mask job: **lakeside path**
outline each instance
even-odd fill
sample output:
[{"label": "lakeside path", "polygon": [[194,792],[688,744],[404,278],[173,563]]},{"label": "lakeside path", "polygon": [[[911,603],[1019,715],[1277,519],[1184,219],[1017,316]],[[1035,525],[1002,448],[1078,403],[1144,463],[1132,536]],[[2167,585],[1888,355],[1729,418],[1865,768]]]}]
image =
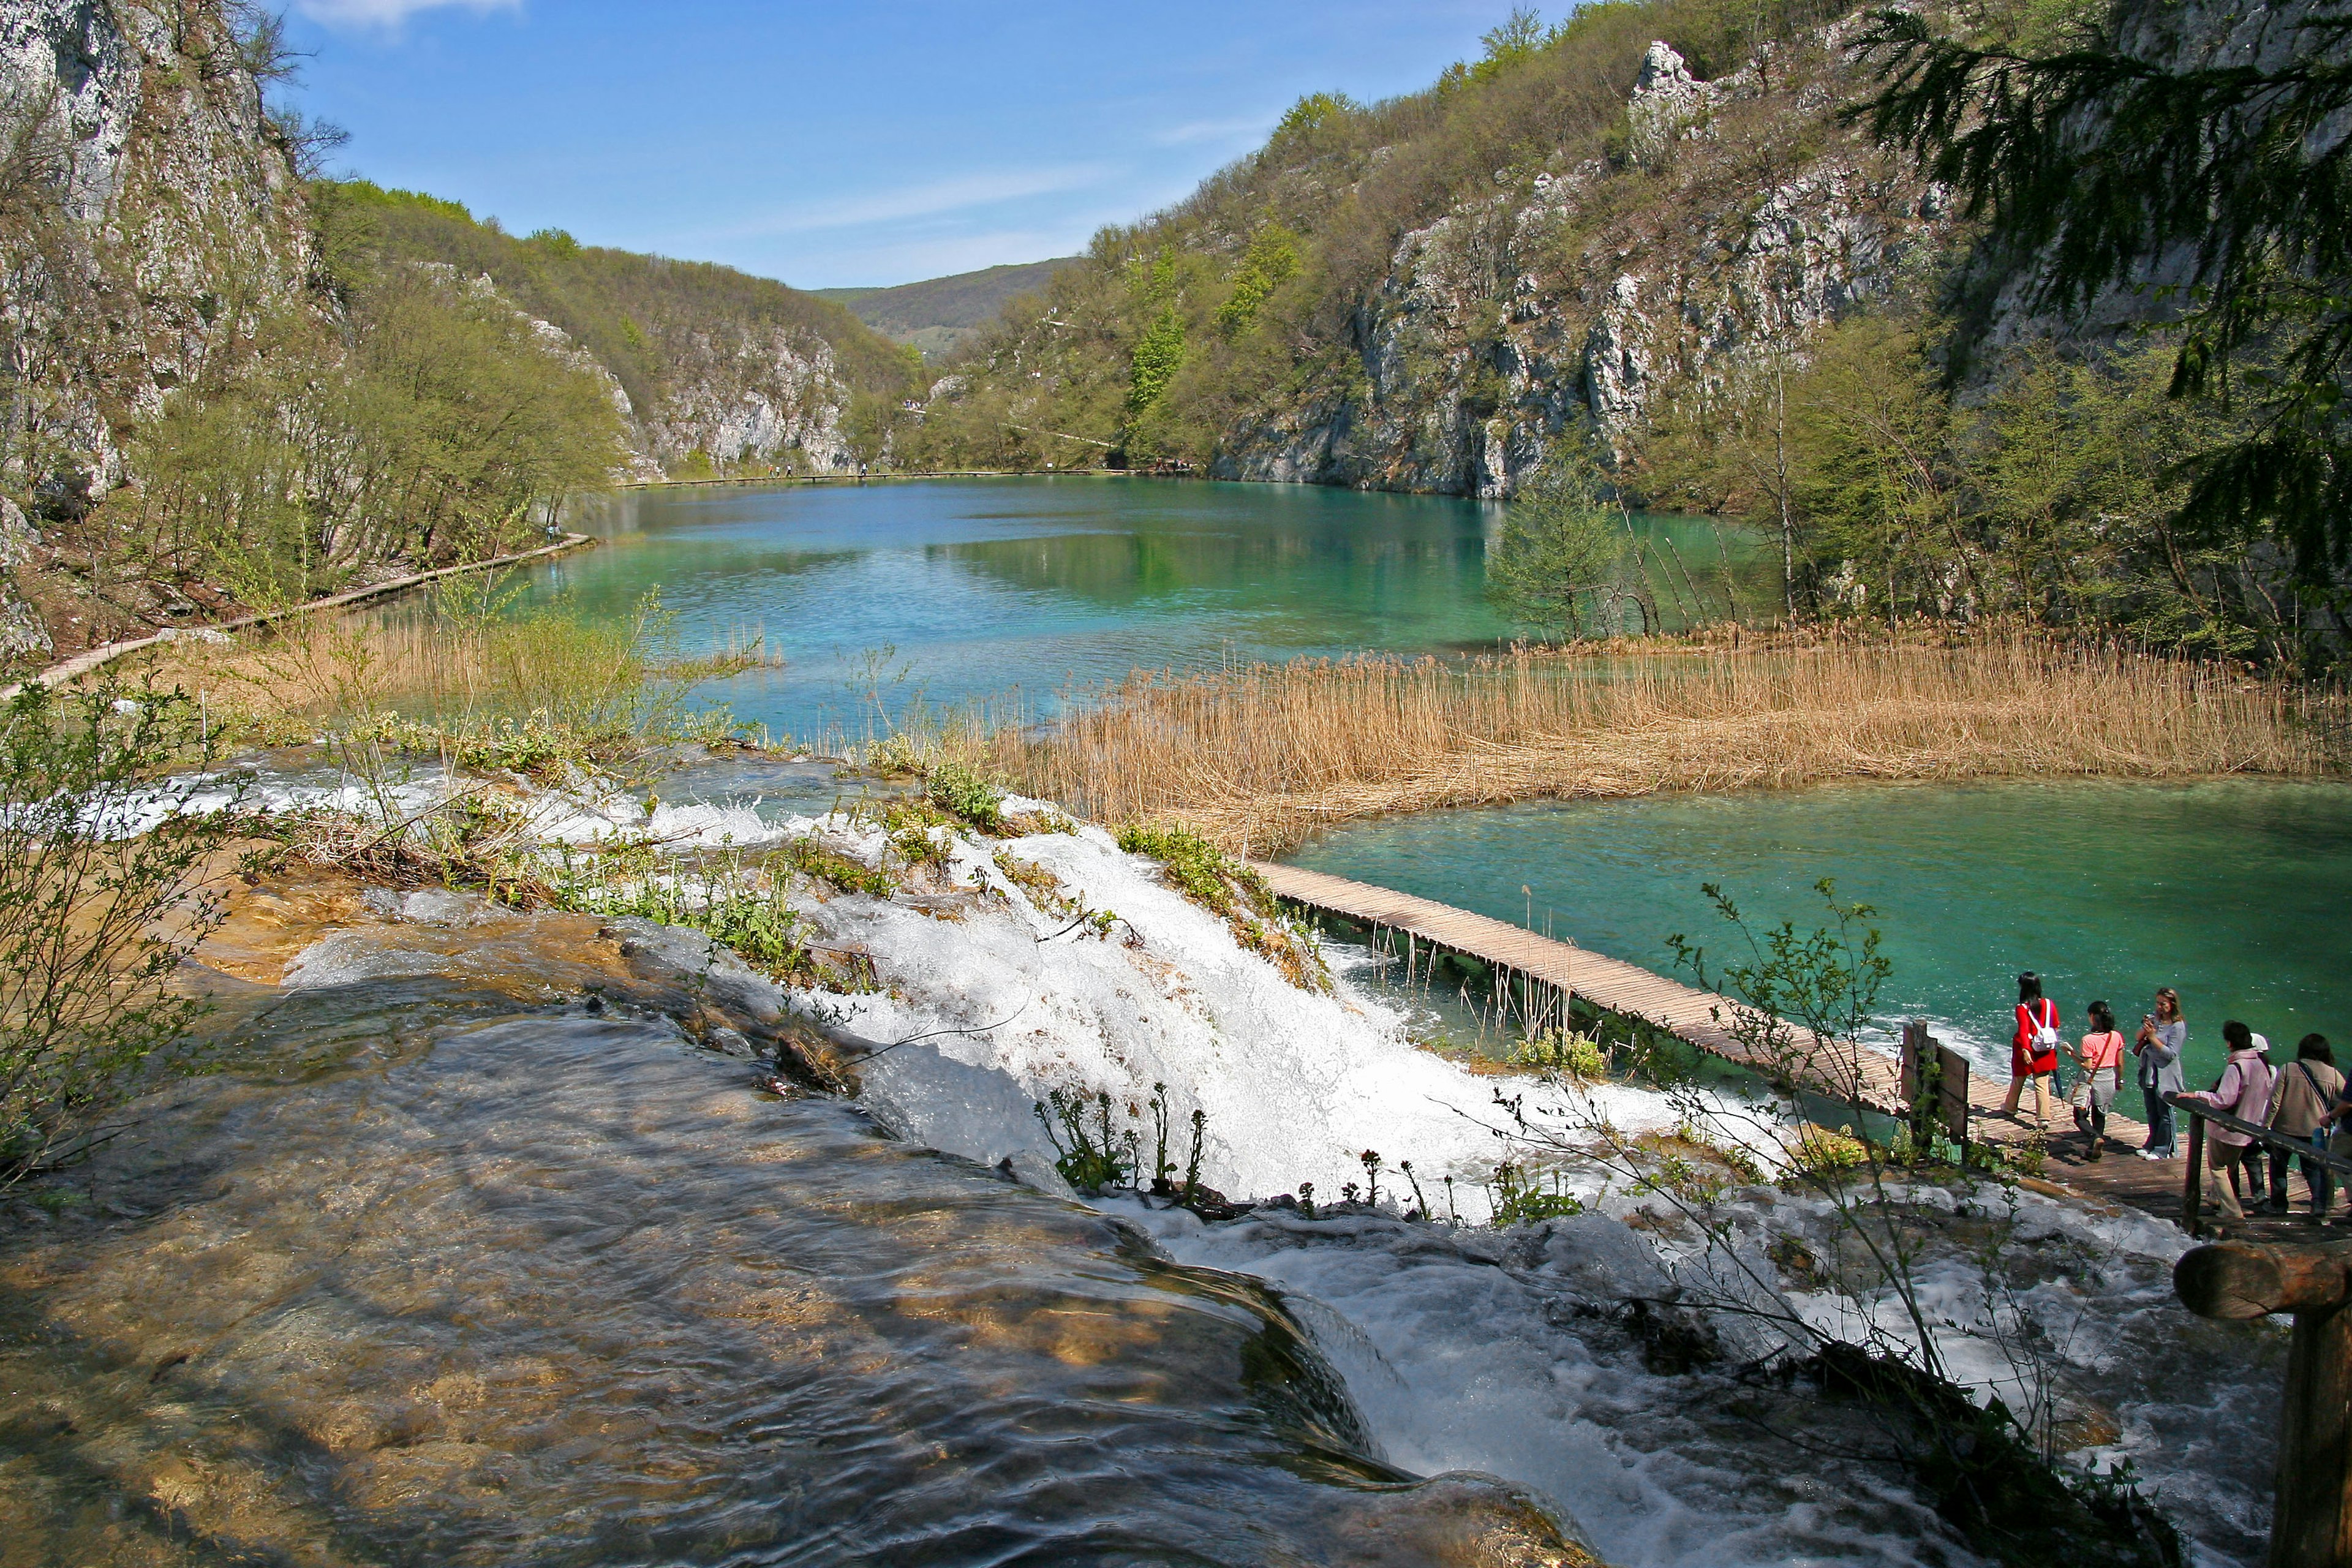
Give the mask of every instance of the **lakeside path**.
[{"label": "lakeside path", "polygon": [[449,577],[531,562],[595,543],[592,535],[569,533],[556,542],[527,552],[404,575],[301,604],[203,626],[164,628],[146,637],[100,645],[27,677],[25,680],[0,687],[0,702],[13,698],[26,685],[37,683],[52,688],[98,668],[121,657],[184,637],[211,634],[226,635],[304,614],[341,607],[399,593]]},{"label": "lakeside path", "polygon": [[[1479,960],[1495,969],[1498,991],[1517,991],[1514,1007],[1548,1022],[1565,1013],[1554,998],[1574,997],[1602,1010],[1642,1020],[1717,1058],[1750,1070],[1767,1069],[1723,1023],[1740,1005],[1633,965],[1482,915],[1391,889],[1289,866],[1253,861],[1271,889],[1282,900]],[[2092,1161],[2088,1136],[2074,1131],[2069,1112],[2061,1104],[2046,1139],[2044,1173],[2025,1183],[2046,1194],[2136,1209],[2179,1223],[2185,1215],[2186,1156],[2160,1162],[2140,1160],[2134,1152],[2147,1138],[2146,1125],[2111,1112],[2105,1157]],[[1854,1085],[1864,1106],[1901,1120],[1907,1110],[1897,1061],[1876,1053],[1817,1039],[1813,1086],[1834,1100],[1849,1100]],[[2038,1130],[2000,1114],[2008,1083],[1971,1072],[1969,1079],[1969,1128],[1973,1139],[2004,1147],[2024,1144]],[[2264,1241],[2308,1241],[2328,1234],[2303,1216],[2252,1215],[2229,1228],[2232,1236]],[[1843,1063],[1829,1056],[1853,1052]]]}]

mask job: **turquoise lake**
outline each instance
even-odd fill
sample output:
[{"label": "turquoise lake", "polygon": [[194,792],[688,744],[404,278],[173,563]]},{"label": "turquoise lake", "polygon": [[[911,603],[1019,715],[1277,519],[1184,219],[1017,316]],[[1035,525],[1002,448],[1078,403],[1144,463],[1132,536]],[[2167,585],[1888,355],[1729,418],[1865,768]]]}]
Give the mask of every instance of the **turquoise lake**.
[{"label": "turquoise lake", "polygon": [[[1315,487],[1071,477],[837,486],[710,486],[625,493],[585,506],[572,521],[601,544],[541,566],[530,580],[533,598],[561,595],[593,614],[619,614],[657,586],[691,651],[755,630],[787,664],[705,689],[743,718],[808,741],[863,737],[879,708],[893,716],[917,699],[945,707],[1012,697],[1035,715],[1054,712],[1065,697],[1130,672],[1379,649],[1452,655],[1493,648],[1511,633],[1483,601],[1486,552],[1502,520],[1499,506],[1450,498],[1364,493]],[[1663,620],[1688,619],[1699,597],[1718,616],[1729,592],[1768,608],[1779,588],[1759,577],[1764,556],[1701,520],[1637,517],[1630,525],[1651,556],[1652,595]]]},{"label": "turquoise lake", "polygon": [[1335,830],[1290,857],[1296,863],[1523,922],[1617,958],[1673,973],[1672,934],[1683,933],[1719,962],[1737,938],[1700,889],[1716,881],[1759,929],[1787,918],[1807,931],[1823,923],[1826,908],[1812,884],[1832,877],[1841,901],[1872,904],[1895,972],[1880,1009],[1886,1018],[1922,1016],[2004,1079],[2016,973],[2041,972],[2073,1038],[2084,1032],[2083,1004],[2107,999],[2128,1032],[2163,984],[2179,989],[2191,1026],[2190,1077],[2209,1082],[2221,1066],[2221,1024],[2233,1016],[2270,1037],[2281,1062],[2305,1032],[2322,1032],[2352,1059],[2352,788],[2337,784],[2229,780],[2178,784],[2077,782],[1831,786],[1797,792],[1548,803],[1429,813]]},{"label": "turquoise lake", "polygon": [[[2075,783],[1831,787],[1797,793],[1564,803],[1439,813],[1353,826],[1306,847],[1299,862],[1518,921],[1528,913],[1585,946],[1664,971],[1674,931],[1719,950],[1723,932],[1698,889],[1716,880],[1758,917],[1817,921],[1819,877],[1877,908],[1896,972],[1884,1011],[1928,1017],[2000,1071],[2015,972],[2042,970],[2074,1030],[2093,994],[2113,1002],[2128,1027],[2157,984],[2177,984],[2189,1006],[2195,1070],[2218,1071],[2221,1021],[2237,1016],[2287,1047],[2307,1029],[2352,1038],[2352,788],[2227,780],[2185,785]],[[858,739],[918,700],[939,706],[1013,700],[1035,717],[1129,671],[1382,650],[1457,656],[1492,648],[1510,634],[1483,600],[1485,557],[1502,517],[1491,503],[1302,487],[1076,477],[841,486],[717,486],[627,493],[595,504],[576,521],[601,543],[540,569],[530,593],[616,615],[657,587],[691,651],[755,628],[787,663],[704,689],[779,736]],[[1662,617],[1696,593],[1738,594],[1752,614],[1779,594],[1769,563],[1698,519],[1638,518]]]}]

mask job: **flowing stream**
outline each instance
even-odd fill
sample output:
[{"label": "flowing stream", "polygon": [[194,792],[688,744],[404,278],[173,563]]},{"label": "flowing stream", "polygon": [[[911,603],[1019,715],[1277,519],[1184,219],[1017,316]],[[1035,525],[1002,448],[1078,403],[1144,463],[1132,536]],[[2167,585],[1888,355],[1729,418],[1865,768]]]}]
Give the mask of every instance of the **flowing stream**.
[{"label": "flowing stream", "polygon": [[[877,989],[803,993],[645,956],[662,943],[583,915],[513,915],[467,895],[360,889],[327,876],[250,890],[204,956],[219,1069],[142,1100],[135,1130],[86,1167],[0,1204],[0,1564],[1584,1564],[1683,1568],[1822,1562],[1969,1568],[1981,1561],[1906,1478],[1896,1438],[1769,1361],[1886,1309],[1836,1285],[1841,1231],[1821,1202],[1765,1184],[1733,1199],[1715,1243],[1642,1189],[1578,1172],[1577,1211],[1507,1231],[1484,1227],[1513,1103],[1671,1145],[1706,1107],[1622,1081],[1575,1095],[1421,1047],[1449,1028],[1360,949],[1328,947],[1334,988],[1303,987],[1098,831],[1023,830],[1001,843],[960,840],[898,897],[802,890],[805,934],[870,963]],[[2179,984],[2202,1072],[2225,1013],[2288,1040],[2307,1026],[2352,1036],[2341,891],[2352,871],[2352,801],[2336,787],[2234,783],[1893,787],[1514,807],[1363,825],[1310,844],[1302,862],[1514,919],[1660,968],[1666,934],[1714,931],[1697,884],[1717,879],[1763,918],[1809,918],[1805,885],[1824,873],[1880,909],[1898,972],[1887,1000],[1995,1061],[2010,973],[2038,966],[2067,1006]],[[1148,667],[1356,650],[1464,653],[1500,634],[1477,595],[1495,513],[1473,503],[1302,489],[1066,479],[829,489],[723,487],[622,499],[595,521],[606,546],[541,569],[529,589],[606,614],[659,584],[691,649],[757,624],[793,662],[719,690],[741,715],[810,738],[929,702],[1051,693]],[[2010,1400],[2076,1463],[2136,1466],[2206,1565],[2260,1560],[2284,1332],[2189,1319],[2168,1287],[2183,1239],[2156,1222],[2032,1195],[1937,1189],[1915,1194],[1923,1292],[1946,1363],[1976,1397]],[[821,834],[830,851],[879,863],[880,831],[828,812],[863,789],[824,767],[719,752],[663,779],[656,803],[525,793],[550,843],[645,833],[677,856]],[[1220,1225],[1130,1198],[1074,1201],[1033,1105],[1058,1089],[1105,1094],[1140,1129],[1156,1095],[1209,1186],[1262,1205]],[[856,1095],[771,1091],[747,1037],[785,1007],[895,1048],[864,1061]],[[272,759],[262,796],[368,809],[327,758]],[[1710,530],[1642,520],[1706,580]],[[1381,1204],[1330,1208],[1379,1159]],[[448,784],[427,768],[400,784],[402,811]],[[1323,1212],[1265,1203],[1314,1184]]]},{"label": "flowing stream", "polygon": [[427,952],[410,924],[341,942],[324,983],[287,991],[234,986],[216,1025],[234,1047],[230,1069],[150,1101],[138,1134],[75,1176],[57,1214],[22,1213],[0,1231],[0,1503],[6,1563],[980,1563],[1563,1562],[1542,1515],[1503,1485],[1472,1477],[1422,1483],[1382,1462],[1345,1389],[1275,1295],[1241,1277],[1174,1265],[1107,1219],[884,1136],[850,1103],[764,1093],[750,1063],[688,1045],[661,1016],[578,1000],[590,971],[556,957],[571,931],[494,921],[461,924]]}]

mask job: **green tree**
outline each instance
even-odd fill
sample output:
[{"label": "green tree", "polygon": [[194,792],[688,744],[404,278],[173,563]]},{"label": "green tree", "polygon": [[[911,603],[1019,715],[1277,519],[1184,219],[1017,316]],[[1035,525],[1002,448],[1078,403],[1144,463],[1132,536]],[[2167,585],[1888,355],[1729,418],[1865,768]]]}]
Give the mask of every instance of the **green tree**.
[{"label": "green tree", "polygon": [[1625,544],[1619,508],[1602,498],[1600,476],[1591,458],[1580,452],[1554,458],[1509,505],[1498,540],[1487,561],[1486,595],[1507,618],[1553,639],[1581,634],[1596,607],[1595,599],[1617,579]]},{"label": "green tree", "polygon": [[1961,527],[1961,479],[1951,445],[1951,410],[1917,333],[1889,315],[1871,313],[1848,319],[1819,341],[1815,360],[1789,390],[1793,442],[1800,455],[1793,493],[1808,524],[1810,550],[1819,566],[1835,565],[1849,579],[1850,606],[1858,610],[1876,597],[1889,618],[1900,613],[1905,576],[1937,568],[1937,577],[1971,579],[1974,563]]},{"label": "green tree", "polygon": [[2275,529],[2304,584],[2322,585],[2352,552],[2352,411],[2346,397],[2352,344],[2352,144],[2334,128],[2352,107],[2352,68],[2340,48],[2351,24],[2331,10],[2282,24],[2285,56],[2273,63],[2175,64],[2168,42],[2126,43],[2127,13],[2119,9],[2056,49],[2040,52],[1940,36],[1917,14],[1883,11],[1853,47],[1879,65],[1885,90],[1853,111],[1882,139],[1919,155],[1930,177],[1948,183],[2031,279],[2034,303],[2077,314],[2112,288],[2146,286],[2168,258],[2186,263],[2187,281],[2158,290],[2181,311],[2170,390],[2177,396],[2244,405],[2243,427],[2195,456],[2179,515],[2203,536],[2248,538]]},{"label": "green tree", "polygon": [[1234,276],[1231,293],[1214,314],[1217,327],[1230,336],[1248,328],[1272,292],[1300,270],[1297,236],[1279,224],[1269,223],[1254,237]]}]

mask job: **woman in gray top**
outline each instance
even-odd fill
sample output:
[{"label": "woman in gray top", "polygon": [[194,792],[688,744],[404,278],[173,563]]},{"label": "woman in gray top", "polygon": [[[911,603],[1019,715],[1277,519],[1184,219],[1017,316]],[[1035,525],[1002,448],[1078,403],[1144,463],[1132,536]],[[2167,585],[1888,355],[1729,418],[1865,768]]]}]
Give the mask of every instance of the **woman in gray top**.
[{"label": "woman in gray top", "polygon": [[2173,1158],[2177,1152],[2174,1109],[2162,1096],[2185,1089],[2181,1058],[2188,1032],[2176,990],[2165,986],[2155,994],[2155,1011],[2144,1017],[2132,1050],[2137,1058],[2137,1079],[2143,1094],[2149,1133],[2138,1157],[2152,1160]]}]

